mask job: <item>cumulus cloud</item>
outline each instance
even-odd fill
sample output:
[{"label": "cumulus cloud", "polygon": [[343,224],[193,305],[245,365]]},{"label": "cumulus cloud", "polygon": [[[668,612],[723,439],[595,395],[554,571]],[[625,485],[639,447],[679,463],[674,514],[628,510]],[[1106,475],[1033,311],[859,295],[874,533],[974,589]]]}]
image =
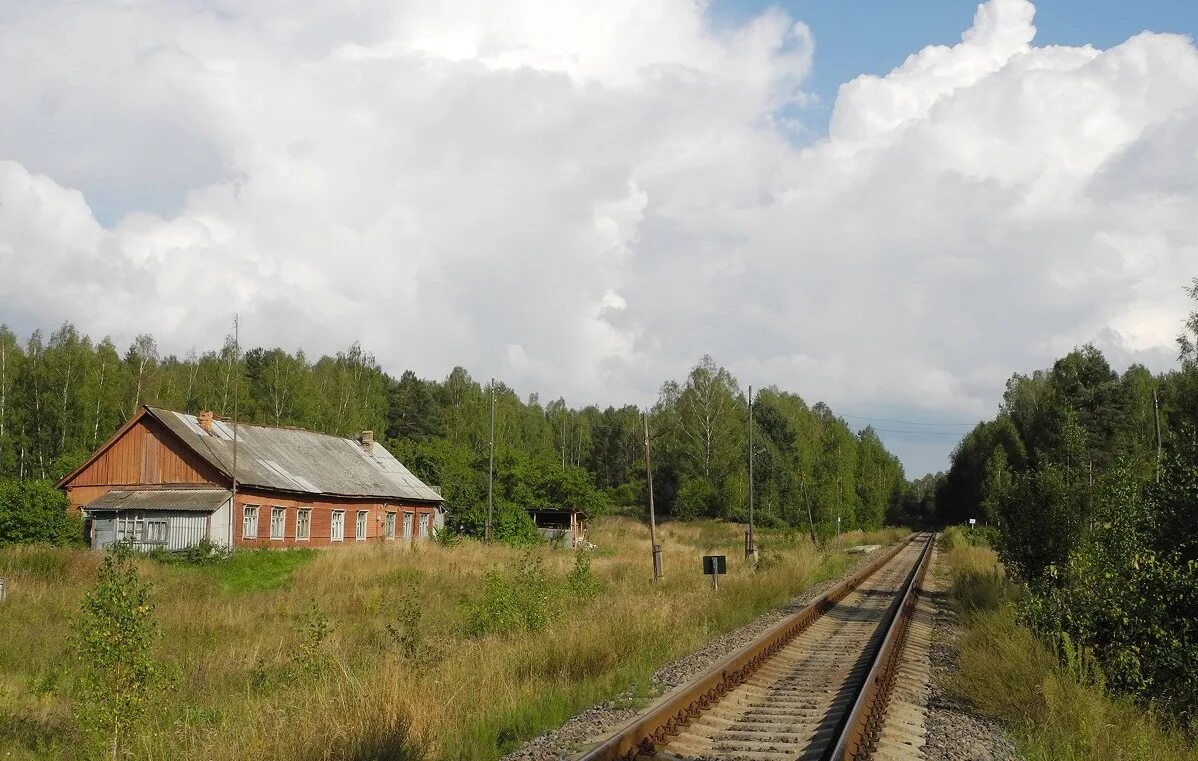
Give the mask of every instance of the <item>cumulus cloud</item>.
[{"label": "cumulus cloud", "polygon": [[[735,28],[713,27],[693,0],[626,2],[329,3],[298,11],[284,2],[181,4],[151,0],[135,3],[17,3],[0,14],[0,321],[73,322],[122,342],[150,328],[169,352],[216,345],[239,310],[249,342],[328,352],[359,338],[390,369],[440,376],[455,364],[577,403],[651,399],[661,379],[680,376],[704,352],[729,365],[745,383],[782,385],[846,410],[967,419],[992,413],[1004,377],[1093,339],[1119,359],[1166,367],[1185,306],[1180,286],[1198,271],[1198,51],[1186,37],[1145,33],[1108,50],[1035,45],[1034,8],[1024,0],[989,0],[956,46],[925,48],[883,77],[861,77],[840,88],[827,137],[800,147],[787,132],[816,48],[803,22],[772,9]],[[936,467],[951,441],[912,443],[890,435],[915,471]]]}]

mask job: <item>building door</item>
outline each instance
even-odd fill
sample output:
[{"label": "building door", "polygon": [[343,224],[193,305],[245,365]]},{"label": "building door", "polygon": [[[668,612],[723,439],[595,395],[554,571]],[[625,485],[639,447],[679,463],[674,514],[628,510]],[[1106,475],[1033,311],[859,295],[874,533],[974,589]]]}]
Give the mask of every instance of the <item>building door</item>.
[{"label": "building door", "polygon": [[115,532],[115,516],[111,514],[103,514],[94,516],[93,520],[92,549],[102,549],[112,544],[116,541]]}]

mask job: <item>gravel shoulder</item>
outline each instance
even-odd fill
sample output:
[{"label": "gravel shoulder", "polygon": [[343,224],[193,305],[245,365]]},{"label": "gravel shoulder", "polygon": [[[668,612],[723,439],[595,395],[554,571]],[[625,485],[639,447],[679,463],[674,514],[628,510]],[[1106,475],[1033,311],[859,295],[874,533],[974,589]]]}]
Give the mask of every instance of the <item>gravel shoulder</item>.
[{"label": "gravel shoulder", "polygon": [[[873,552],[857,555],[841,576],[811,586],[783,606],[761,616],[744,626],[714,638],[704,647],[661,668],[650,677],[654,695],[663,694],[696,677],[724,657],[747,644],[786,616],[796,612],[877,557]],[[591,742],[615,729],[635,716],[642,708],[631,694],[622,694],[614,699],[583,711],[555,730],[533,739],[517,750],[503,757],[502,761],[555,761],[569,758],[582,750]]]},{"label": "gravel shoulder", "polygon": [[929,573],[931,581],[926,592],[936,603],[930,652],[931,682],[927,708],[926,743],[922,749],[922,756],[929,761],[1017,761],[1020,757],[997,723],[971,714],[969,708],[948,694],[947,684],[957,667],[956,643],[962,630],[949,598],[951,582],[947,568],[942,562]]}]

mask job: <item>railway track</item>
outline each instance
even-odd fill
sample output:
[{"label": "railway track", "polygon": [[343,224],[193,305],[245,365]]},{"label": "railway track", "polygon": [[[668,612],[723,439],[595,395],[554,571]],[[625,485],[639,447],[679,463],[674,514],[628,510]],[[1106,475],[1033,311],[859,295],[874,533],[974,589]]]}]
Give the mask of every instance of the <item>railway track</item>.
[{"label": "railway track", "polygon": [[690,683],[664,696],[646,711],[577,757],[577,761],[724,761],[840,760],[868,758],[877,738],[919,585],[931,555],[934,535],[920,535],[891,550],[798,613],[786,619]]}]

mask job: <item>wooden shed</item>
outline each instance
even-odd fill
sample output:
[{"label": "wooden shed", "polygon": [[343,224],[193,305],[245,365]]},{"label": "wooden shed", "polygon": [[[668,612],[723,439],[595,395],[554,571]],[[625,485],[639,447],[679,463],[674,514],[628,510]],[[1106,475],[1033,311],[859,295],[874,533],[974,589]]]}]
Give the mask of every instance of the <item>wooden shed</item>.
[{"label": "wooden shed", "polygon": [[585,541],[586,531],[586,515],[580,510],[569,508],[532,508],[527,510],[541,536],[548,541],[564,541],[570,548],[574,548]]},{"label": "wooden shed", "polygon": [[99,548],[124,540],[141,550],[187,548],[206,540],[217,546],[248,547],[327,546],[353,542],[380,542],[427,539],[444,523],[443,501],[438,490],[421,482],[366,431],[356,438],[343,438],[300,429],[237,424],[236,505],[233,501],[233,425],[204,412],[197,415],[146,406],[82,465],[57,483],[67,493],[72,509],[82,511],[92,547]]}]

